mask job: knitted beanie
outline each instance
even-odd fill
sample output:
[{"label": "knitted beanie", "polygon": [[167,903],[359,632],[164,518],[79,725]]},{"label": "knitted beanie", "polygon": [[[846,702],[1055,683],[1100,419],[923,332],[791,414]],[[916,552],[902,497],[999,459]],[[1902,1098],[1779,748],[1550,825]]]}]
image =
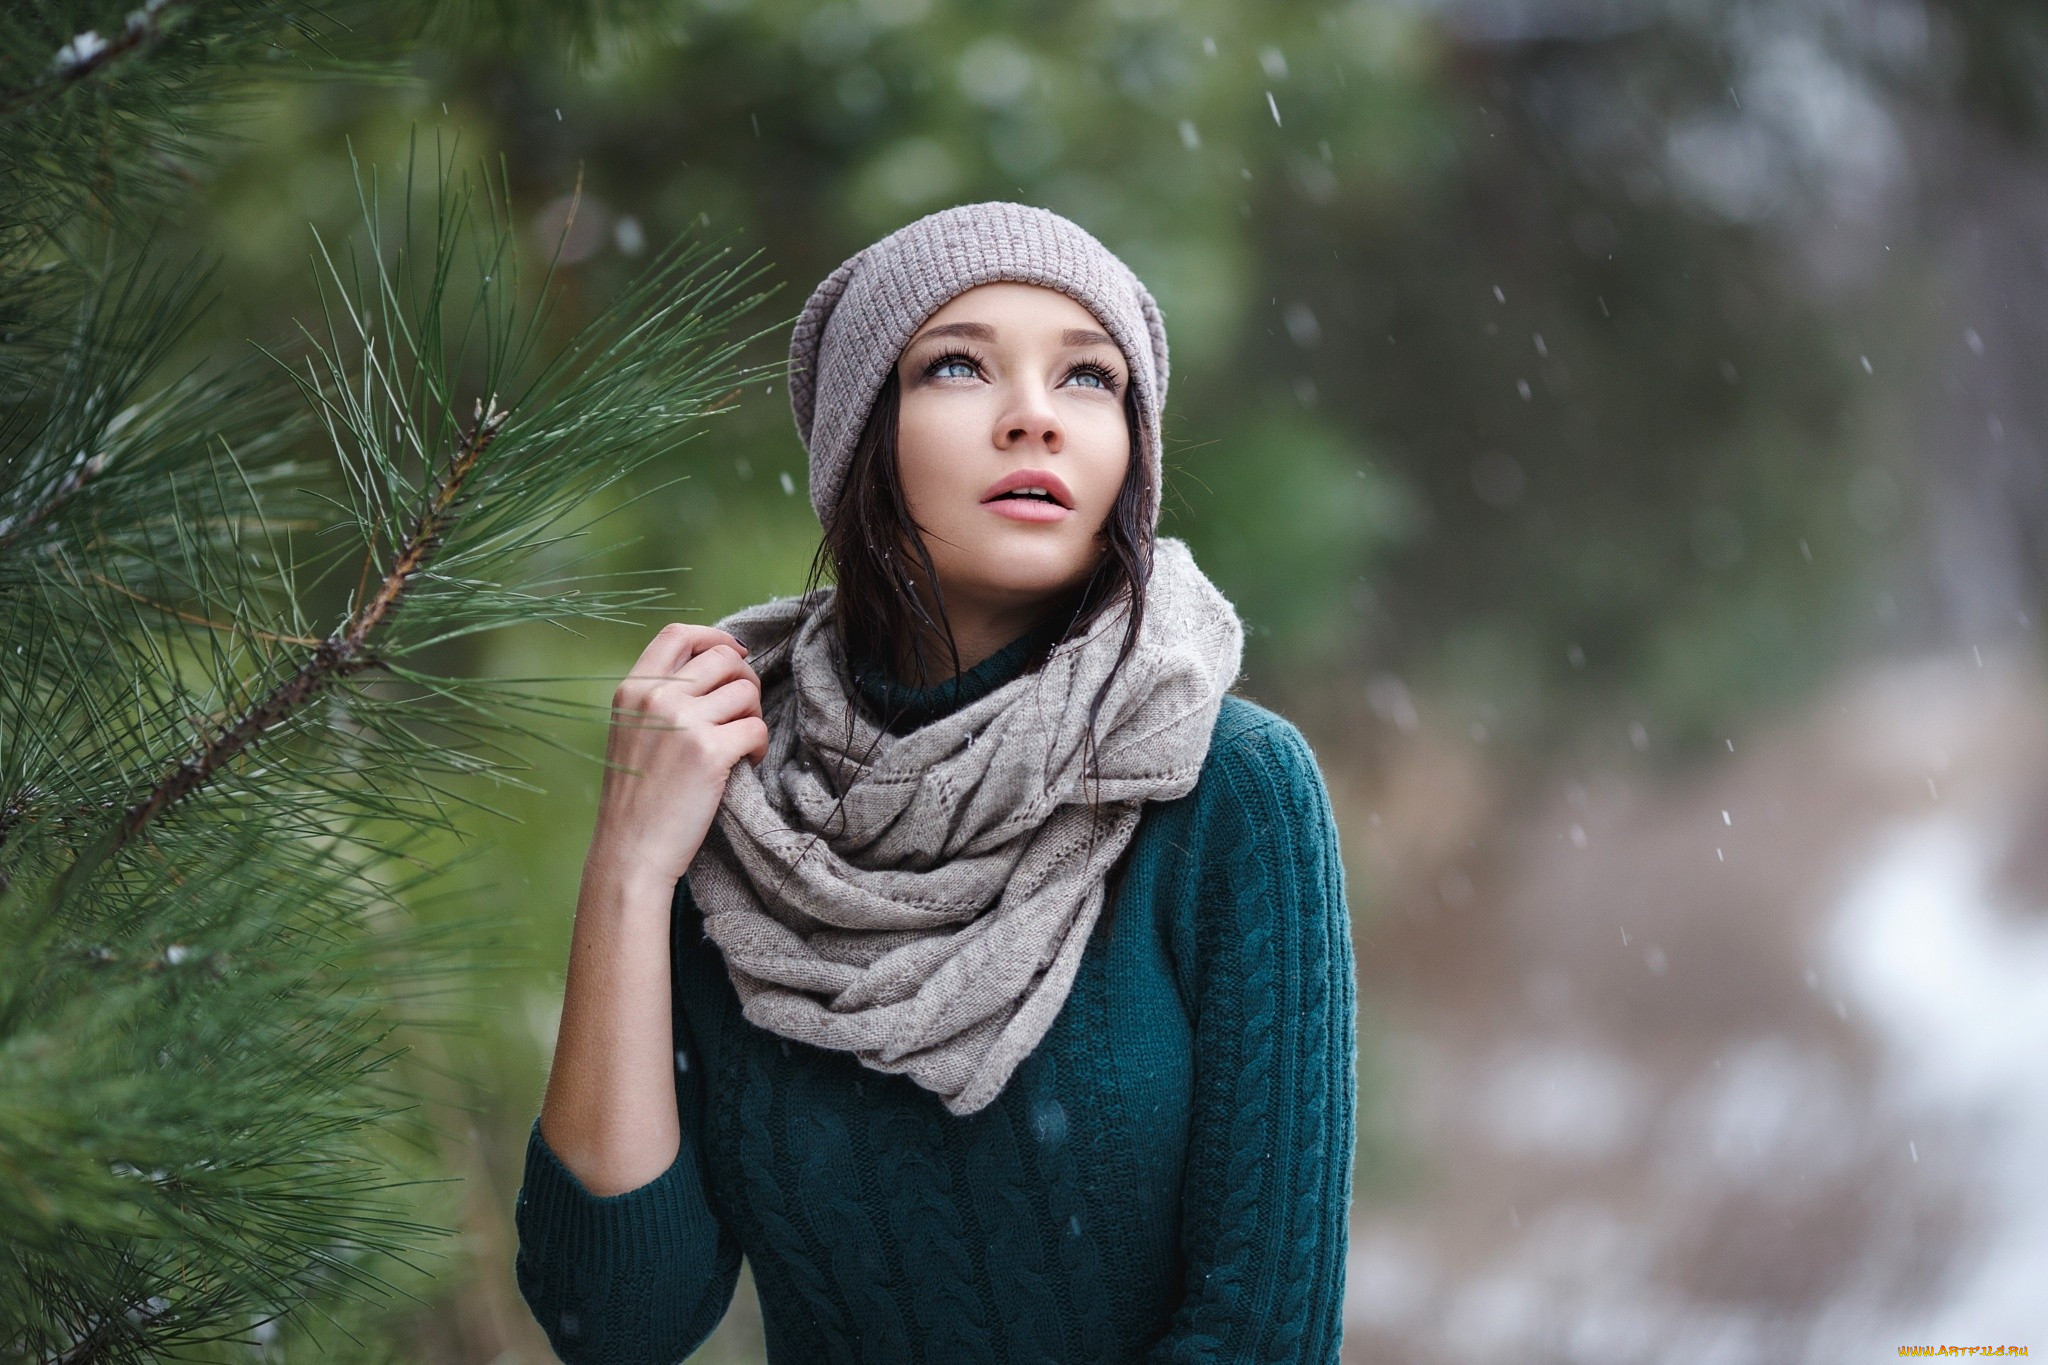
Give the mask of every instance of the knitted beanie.
[{"label": "knitted beanie", "polygon": [[1012,202],[991,201],[950,207],[909,223],[845,260],[814,290],[794,325],[789,354],[789,395],[797,427],[809,456],[809,491],[814,510],[823,523],[839,495],[852,453],[877,394],[915,332],[946,302],[975,285],[1014,280],[1059,289],[1089,309],[1122,351],[1134,386],[1145,448],[1132,454],[1146,461],[1154,529],[1159,517],[1162,477],[1159,421],[1167,387],[1168,355],[1163,320],[1153,296],[1120,259],[1085,229],[1051,210]]}]

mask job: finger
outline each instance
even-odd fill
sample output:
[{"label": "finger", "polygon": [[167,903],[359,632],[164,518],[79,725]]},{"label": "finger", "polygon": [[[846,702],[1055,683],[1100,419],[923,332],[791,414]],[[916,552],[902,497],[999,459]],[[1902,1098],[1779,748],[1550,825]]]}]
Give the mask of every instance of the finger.
[{"label": "finger", "polygon": [[747,716],[761,716],[758,688],[750,679],[736,678],[704,694],[695,707],[697,716],[707,723],[719,725]]},{"label": "finger", "polygon": [[748,646],[736,636],[725,630],[715,627],[700,627],[692,643],[692,655],[723,645],[731,648],[744,658],[748,651]]},{"label": "finger", "polygon": [[[744,646],[732,636],[722,631],[715,631],[696,642],[688,652],[679,654],[670,667],[671,675],[681,675],[700,660],[715,659],[719,671],[736,662],[742,667],[746,667]],[[710,679],[717,670],[706,672],[702,664],[693,676]]]},{"label": "finger", "polygon": [[659,676],[671,673],[697,654],[721,644],[731,645],[743,654],[745,647],[736,637],[719,628],[671,622],[655,635],[636,662],[629,676]]},{"label": "finger", "polygon": [[690,633],[696,628],[683,623],[673,622],[660,629],[649,641],[630,670],[628,676],[649,676],[669,672],[678,656],[687,657]]},{"label": "finger", "polygon": [[746,716],[731,722],[721,729],[736,731],[740,739],[749,741],[736,758],[750,758],[757,764],[766,758],[771,733],[763,720],[753,716]]},{"label": "finger", "polygon": [[668,680],[682,685],[687,692],[701,696],[737,677],[752,678],[758,685],[758,678],[744,659],[732,647],[715,645],[709,649],[692,657],[672,674]]},{"label": "finger", "polygon": [[708,679],[722,674],[724,670],[733,669],[759,683],[760,677],[738,645],[728,641],[714,641],[705,649],[687,659],[679,661],[673,676],[679,676],[694,667],[696,671],[691,675]]},{"label": "finger", "polygon": [[628,673],[629,677],[660,676],[671,671],[679,660],[688,658],[691,652],[692,635],[700,628],[683,623],[673,622],[665,626],[653,636]]}]

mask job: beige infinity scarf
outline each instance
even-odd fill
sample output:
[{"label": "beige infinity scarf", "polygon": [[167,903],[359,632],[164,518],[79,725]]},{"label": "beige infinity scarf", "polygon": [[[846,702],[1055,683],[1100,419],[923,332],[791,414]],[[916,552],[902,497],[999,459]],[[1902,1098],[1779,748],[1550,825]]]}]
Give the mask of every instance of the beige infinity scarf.
[{"label": "beige infinity scarf", "polygon": [[1100,782],[1082,779],[1083,737],[1091,700],[1116,661],[1129,606],[1106,611],[1083,637],[1056,645],[1043,667],[901,737],[887,734],[850,701],[848,674],[827,610],[832,590],[752,606],[718,623],[750,646],[771,738],[765,761],[735,764],[715,823],[687,876],[710,938],[720,947],[747,1020],[788,1039],[855,1054],[868,1068],[907,1075],[962,1116],[986,1107],[1045,1034],[1065,1000],[1104,901],[1106,873],[1133,836],[1143,802],[1185,796],[1196,784],[1223,696],[1239,674],[1244,634],[1237,614],[1176,538],[1158,538],[1139,639],[1110,686],[1096,725]]}]

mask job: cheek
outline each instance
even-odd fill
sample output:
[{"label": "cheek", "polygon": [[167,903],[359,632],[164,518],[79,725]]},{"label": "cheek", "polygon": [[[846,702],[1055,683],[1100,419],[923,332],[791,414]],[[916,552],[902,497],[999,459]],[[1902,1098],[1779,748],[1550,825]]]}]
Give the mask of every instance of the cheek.
[{"label": "cheek", "polygon": [[960,414],[937,411],[940,405],[907,397],[899,411],[896,444],[900,485],[913,512],[941,509],[951,502],[969,473],[968,461],[961,459],[958,451]]},{"label": "cheek", "polygon": [[1077,473],[1083,472],[1097,500],[1106,506],[1113,501],[1123,482],[1134,454],[1126,418],[1119,407],[1112,417],[1097,417],[1074,434],[1079,438],[1070,451]]}]

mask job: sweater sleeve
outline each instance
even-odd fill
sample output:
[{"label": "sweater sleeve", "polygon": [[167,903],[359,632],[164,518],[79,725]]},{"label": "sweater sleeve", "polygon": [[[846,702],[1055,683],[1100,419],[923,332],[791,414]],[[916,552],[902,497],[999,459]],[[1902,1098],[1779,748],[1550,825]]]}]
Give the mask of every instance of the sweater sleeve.
[{"label": "sweater sleeve", "polygon": [[514,1208],[519,1243],[514,1272],[522,1295],[561,1360],[571,1365],[658,1365],[682,1360],[706,1339],[721,1321],[735,1291],[741,1256],[737,1242],[719,1221],[708,1197],[702,1157],[705,1072],[680,1008],[673,1016],[681,1147],[669,1168],[644,1186],[613,1196],[596,1196],[562,1164],[534,1124],[527,1144],[523,1183]]},{"label": "sweater sleeve", "polygon": [[1218,787],[1201,809],[1201,884],[1185,960],[1191,960],[1194,1010],[1195,1104],[1183,1194],[1181,1244],[1186,1266],[1184,1297],[1167,1334],[1147,1358],[1153,1362],[1335,1362],[1339,1355],[1356,1107],[1354,963],[1338,837],[1328,795],[1310,748],[1293,724],[1273,715],[1237,732],[1216,756]]}]

